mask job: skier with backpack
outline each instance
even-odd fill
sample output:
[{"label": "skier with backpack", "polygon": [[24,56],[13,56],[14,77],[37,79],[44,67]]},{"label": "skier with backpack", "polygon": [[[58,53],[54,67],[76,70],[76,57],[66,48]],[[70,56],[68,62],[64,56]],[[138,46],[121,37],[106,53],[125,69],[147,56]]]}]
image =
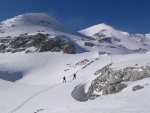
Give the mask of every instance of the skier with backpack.
[{"label": "skier with backpack", "polygon": [[63,83],[66,82],[66,77],[64,75],[63,79]]},{"label": "skier with backpack", "polygon": [[73,75],[73,80],[76,79],[76,74]]}]

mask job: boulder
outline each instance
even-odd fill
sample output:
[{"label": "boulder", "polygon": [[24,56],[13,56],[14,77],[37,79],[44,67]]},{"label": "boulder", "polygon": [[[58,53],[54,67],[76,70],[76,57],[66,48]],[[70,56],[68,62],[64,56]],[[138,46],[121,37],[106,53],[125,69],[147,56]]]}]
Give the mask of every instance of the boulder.
[{"label": "boulder", "polygon": [[98,52],[99,56],[102,55],[106,54],[108,52],[102,51],[100,51]]},{"label": "boulder", "polygon": [[144,88],[144,86],[137,85],[133,87],[132,90],[132,91],[136,91]]}]

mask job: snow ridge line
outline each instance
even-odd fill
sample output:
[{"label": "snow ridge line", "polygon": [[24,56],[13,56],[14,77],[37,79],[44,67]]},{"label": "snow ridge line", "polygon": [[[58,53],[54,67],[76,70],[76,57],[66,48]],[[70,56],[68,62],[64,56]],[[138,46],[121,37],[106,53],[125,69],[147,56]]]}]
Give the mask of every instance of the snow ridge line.
[{"label": "snow ridge line", "polygon": [[57,84],[53,86],[47,88],[35,94],[23,102],[23,103],[13,110],[7,113],[13,113],[19,109],[30,100],[36,96],[52,88],[61,84],[63,83],[58,83],[60,84]]}]

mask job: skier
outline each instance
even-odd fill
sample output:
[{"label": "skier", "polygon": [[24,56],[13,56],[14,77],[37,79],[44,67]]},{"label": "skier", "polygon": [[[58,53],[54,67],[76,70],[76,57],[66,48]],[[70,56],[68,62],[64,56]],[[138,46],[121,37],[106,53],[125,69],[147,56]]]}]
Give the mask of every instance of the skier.
[{"label": "skier", "polygon": [[64,75],[63,79],[63,83],[66,82],[66,79]]},{"label": "skier", "polygon": [[73,75],[73,80],[76,79],[76,74]]}]

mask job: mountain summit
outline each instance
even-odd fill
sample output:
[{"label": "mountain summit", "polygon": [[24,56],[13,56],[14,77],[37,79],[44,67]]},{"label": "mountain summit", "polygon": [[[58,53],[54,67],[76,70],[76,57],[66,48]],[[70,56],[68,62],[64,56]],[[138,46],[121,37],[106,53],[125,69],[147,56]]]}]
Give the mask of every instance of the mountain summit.
[{"label": "mountain summit", "polygon": [[118,36],[123,35],[127,35],[130,33],[126,32],[125,32],[117,30],[114,28],[104,23],[96,25],[95,25],[80,31],[79,32],[85,35],[89,36],[93,36],[99,33],[104,34],[108,36],[113,36],[114,35]]},{"label": "mountain summit", "polygon": [[59,34],[55,32],[59,32],[75,35],[79,35],[79,33],[69,29],[59,22],[49,16],[45,14],[39,13],[26,13],[28,14],[23,14],[10,19],[4,21],[0,23],[0,32],[3,33],[1,36],[6,36],[6,34],[8,34],[12,36],[16,36],[24,33],[28,33],[41,32],[48,32],[55,34]]},{"label": "mountain summit", "polygon": [[115,31],[115,29],[108,25],[104,23],[100,23],[102,24],[95,25],[93,26],[80,31],[79,32],[85,35],[89,36],[93,36],[94,34],[99,32],[103,30],[107,30],[113,32]]}]

